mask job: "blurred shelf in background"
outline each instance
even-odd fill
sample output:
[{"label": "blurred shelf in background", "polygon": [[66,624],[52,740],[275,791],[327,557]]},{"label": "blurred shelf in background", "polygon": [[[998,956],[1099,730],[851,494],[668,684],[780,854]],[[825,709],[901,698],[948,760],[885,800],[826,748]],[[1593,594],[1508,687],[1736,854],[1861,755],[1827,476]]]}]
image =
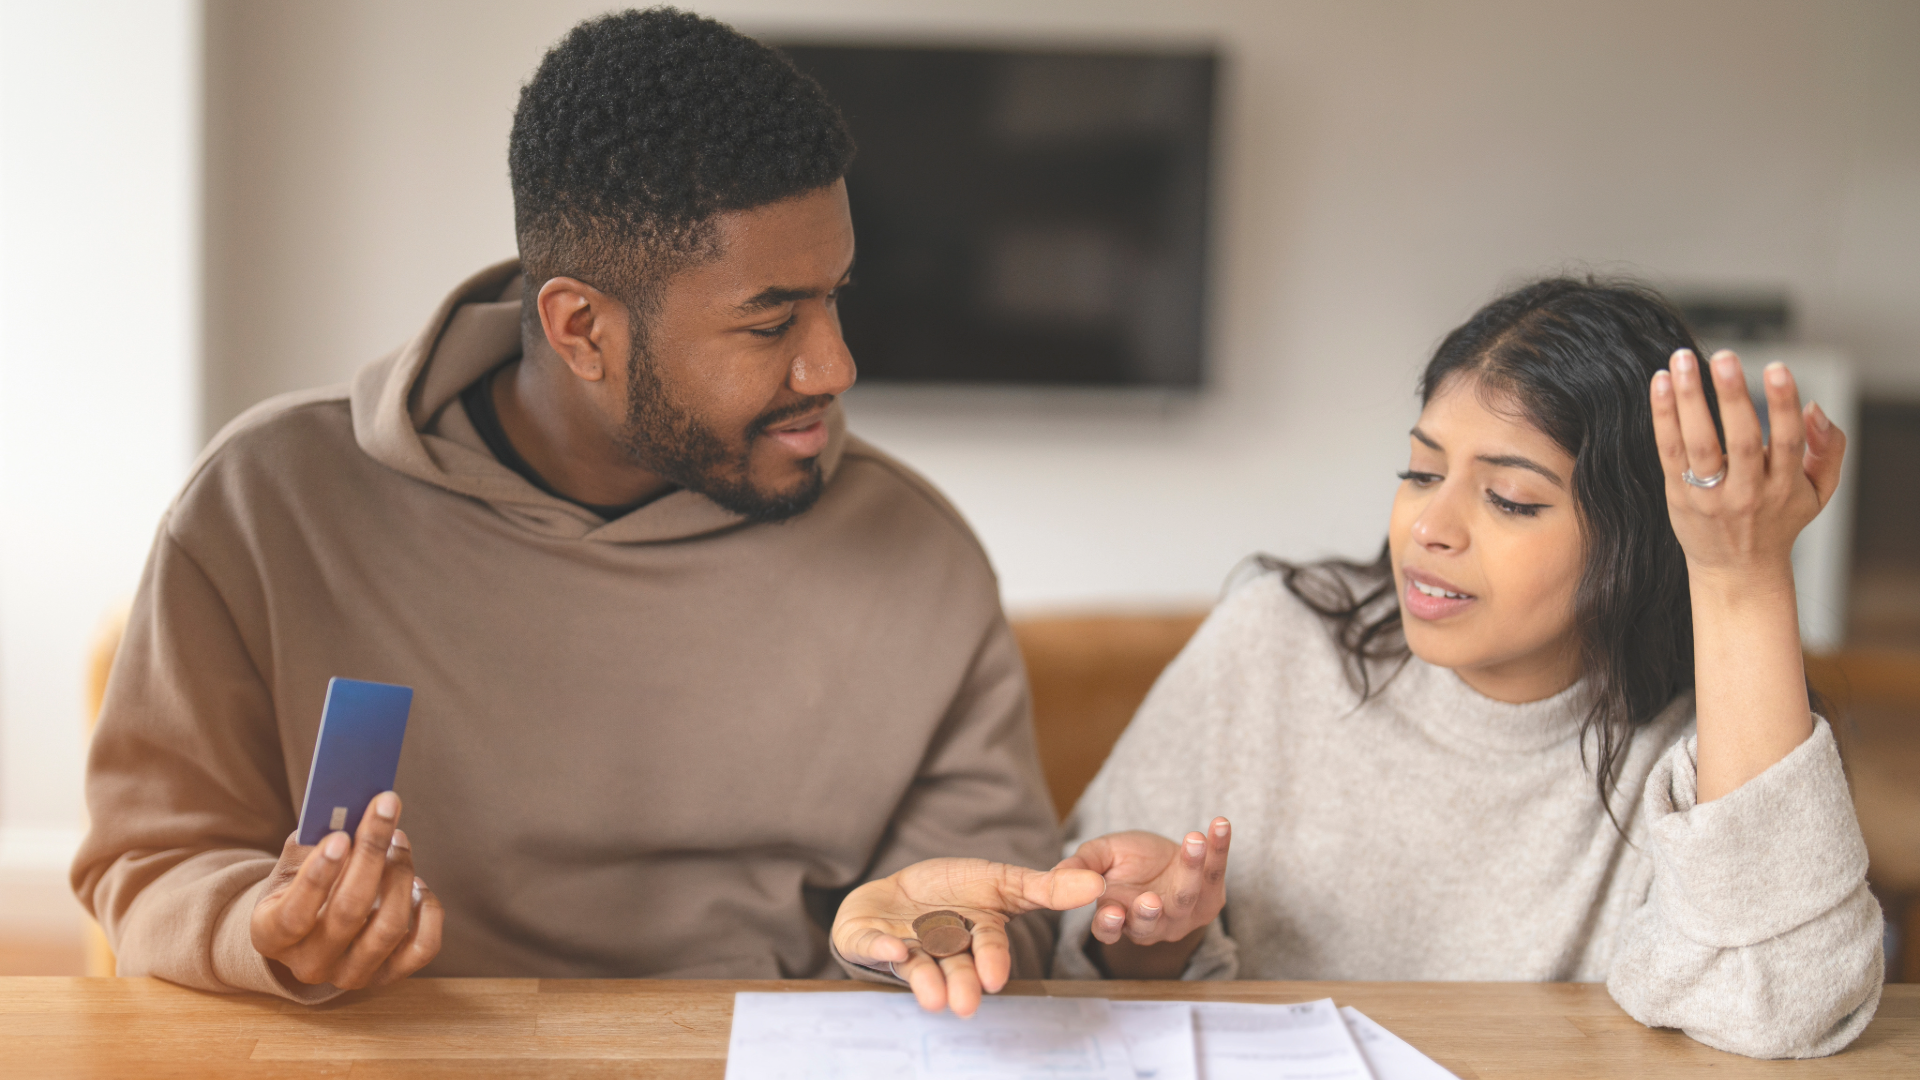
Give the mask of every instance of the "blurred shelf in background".
[{"label": "blurred shelf in background", "polygon": [[1920,665],[1920,401],[1891,401],[1868,399],[1861,403],[1850,455],[1856,459],[1854,528],[1847,639],[1851,647],[1909,649]]}]

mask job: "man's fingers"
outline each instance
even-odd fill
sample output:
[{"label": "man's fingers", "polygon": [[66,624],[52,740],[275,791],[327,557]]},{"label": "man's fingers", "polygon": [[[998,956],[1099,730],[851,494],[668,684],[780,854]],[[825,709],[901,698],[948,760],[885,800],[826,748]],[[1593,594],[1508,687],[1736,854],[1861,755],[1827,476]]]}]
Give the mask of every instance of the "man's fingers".
[{"label": "man's fingers", "polygon": [[1841,429],[1834,425],[1817,403],[1810,403],[1805,410],[1805,428],[1807,435],[1807,453],[1803,466],[1805,474],[1812,483],[1820,506],[1824,509],[1840,482],[1848,438]]},{"label": "man's fingers", "polygon": [[1081,907],[1100,898],[1106,891],[1106,880],[1102,874],[1090,869],[1064,868],[1042,872],[1023,867],[1008,867],[1002,893],[1009,902],[1009,915],[1039,909],[1063,911]]},{"label": "man's fingers", "polygon": [[299,843],[297,831],[290,832],[283,843],[283,850],[270,876],[269,892],[277,892],[283,889],[297,876],[314,849],[305,847]]},{"label": "man's fingers", "polygon": [[414,873],[410,850],[403,833],[396,830],[389,850],[386,870],[374,909],[334,972],[333,984],[343,989],[357,989],[367,984],[412,930]]},{"label": "man's fingers", "polygon": [[[265,897],[254,923],[254,945],[262,954],[271,956],[300,941],[313,931],[330,889],[339,876],[349,848],[349,836],[336,832],[322,839],[297,867],[291,880],[281,892]],[[289,847],[297,850],[290,838]]]},{"label": "man's fingers", "polygon": [[847,961],[869,967],[884,967],[890,963],[898,963],[907,960],[910,950],[903,940],[877,927],[871,926],[861,926],[851,930],[844,941],[836,944],[841,954]]},{"label": "man's fingers", "polygon": [[369,985],[382,986],[399,981],[418,971],[434,958],[440,949],[444,919],[444,907],[423,881],[414,878],[414,892],[421,897],[415,912],[413,928],[394,950]]},{"label": "man's fingers", "polygon": [[921,1007],[926,1011],[935,1012],[945,1009],[948,999],[945,975],[934,959],[922,950],[916,948],[911,950],[908,960],[892,964],[893,973],[908,983]]},{"label": "man's fingers", "polygon": [[975,956],[967,951],[938,960],[938,966],[944,978],[947,998],[947,1006],[959,1017],[971,1017],[977,1011],[982,995],[982,981],[977,970]]},{"label": "man's fingers", "polygon": [[1117,903],[1105,903],[1097,909],[1092,922],[1092,935],[1103,944],[1110,945],[1117,943],[1124,932],[1127,921],[1127,907]]},{"label": "man's fingers", "polygon": [[[1003,924],[993,921],[976,921],[973,927],[971,946],[972,967],[977,977],[979,987],[990,993],[996,993],[1005,986],[1011,972],[1011,952],[1009,939]],[[951,988],[951,974],[948,981]]]},{"label": "man's fingers", "polygon": [[342,950],[357,935],[371,912],[386,874],[389,850],[400,811],[400,800],[393,792],[386,792],[373,798],[356,832],[353,849],[347,860],[345,871],[336,887],[321,920],[323,933]]}]

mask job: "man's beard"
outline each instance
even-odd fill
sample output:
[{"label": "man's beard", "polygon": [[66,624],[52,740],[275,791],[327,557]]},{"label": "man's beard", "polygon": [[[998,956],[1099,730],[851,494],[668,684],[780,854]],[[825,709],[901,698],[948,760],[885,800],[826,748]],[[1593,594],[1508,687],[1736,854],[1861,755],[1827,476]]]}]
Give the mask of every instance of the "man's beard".
[{"label": "man's beard", "polygon": [[644,346],[635,341],[630,356],[626,416],[616,437],[633,462],[677,485],[701,494],[724,508],[759,524],[791,518],[814,505],[825,483],[817,456],[797,462],[802,475],[801,483],[786,492],[768,493],[753,486],[748,473],[753,444],[771,427],[818,408],[827,398],[816,396],[761,415],[748,425],[741,448],[737,452],[710,426],[673,405]]}]

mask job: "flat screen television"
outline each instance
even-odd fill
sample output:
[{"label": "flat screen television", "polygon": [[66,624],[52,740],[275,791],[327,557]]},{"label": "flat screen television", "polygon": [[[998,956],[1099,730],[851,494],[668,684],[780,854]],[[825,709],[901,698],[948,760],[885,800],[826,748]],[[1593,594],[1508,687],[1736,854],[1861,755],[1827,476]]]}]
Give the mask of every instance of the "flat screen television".
[{"label": "flat screen television", "polygon": [[860,149],[847,178],[858,248],[854,285],[841,300],[844,331],[864,382],[1195,388],[1203,381],[1210,165],[1217,61],[1211,54],[852,46],[791,43],[782,47],[798,67],[818,80],[845,115]]}]

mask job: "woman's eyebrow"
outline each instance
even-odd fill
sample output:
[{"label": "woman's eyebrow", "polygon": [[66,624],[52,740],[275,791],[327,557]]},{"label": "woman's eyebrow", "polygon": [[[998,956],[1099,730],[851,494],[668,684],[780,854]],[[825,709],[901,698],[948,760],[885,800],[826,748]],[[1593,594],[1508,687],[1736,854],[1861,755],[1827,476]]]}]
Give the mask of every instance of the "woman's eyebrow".
[{"label": "woman's eyebrow", "polygon": [[[1499,467],[1512,467],[1532,471],[1546,478],[1559,487],[1565,489],[1565,483],[1556,473],[1531,459],[1518,455],[1479,455],[1475,460]],[[1445,448],[1417,426],[1410,429],[1410,435],[1428,448],[1443,453]]]},{"label": "woman's eyebrow", "polygon": [[1519,468],[1534,472],[1546,478],[1559,487],[1564,489],[1565,485],[1561,478],[1550,469],[1528,458],[1517,455],[1479,455],[1476,460],[1495,466]]}]

